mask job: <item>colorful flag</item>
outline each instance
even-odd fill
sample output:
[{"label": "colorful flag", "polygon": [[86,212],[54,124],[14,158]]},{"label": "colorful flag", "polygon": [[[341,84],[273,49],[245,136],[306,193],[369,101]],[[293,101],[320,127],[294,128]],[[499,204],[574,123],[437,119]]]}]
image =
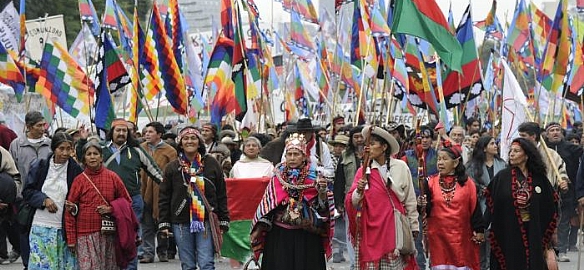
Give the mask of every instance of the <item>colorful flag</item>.
[{"label": "colorful flag", "polygon": [[97,51],[98,45],[96,40],[86,23],[83,23],[82,28],[71,46],[69,50],[69,54],[73,57],[80,66],[85,68],[89,62],[91,64],[95,62],[95,52]]},{"label": "colorful flag", "polygon": [[92,2],[92,0],[79,0],[79,8],[81,20],[90,24],[91,31],[95,37],[96,36],[99,35],[100,30],[99,21],[95,8]]},{"label": "colorful flag", "polygon": [[577,36],[577,32],[574,25],[571,24],[572,45],[570,57],[571,59],[571,65],[568,82],[569,87],[564,88],[565,93],[563,93],[566,99],[572,100],[577,103],[581,103],[581,97],[583,93],[584,89],[584,56],[582,51],[583,45],[582,41]]},{"label": "colorful flag", "polygon": [[295,46],[310,52],[313,53],[316,51],[316,48],[313,40],[304,27],[301,21],[300,15],[295,11],[291,11],[291,30],[290,34],[291,42]]},{"label": "colorful flag", "polygon": [[114,0],[106,0],[104,13],[103,14],[103,18],[102,25],[105,29],[106,28],[114,30],[117,30],[118,24],[116,19],[115,10]]},{"label": "colorful flag", "polygon": [[[520,0],[516,8],[513,19],[509,28],[506,44],[510,46],[513,51],[518,56],[516,60],[525,74],[530,74],[530,70],[535,69],[535,61],[533,43],[531,39],[530,26],[531,17],[530,17],[524,0]],[[513,57],[512,53],[509,57]]]},{"label": "colorful flag", "polygon": [[26,4],[26,0],[20,0],[20,10],[19,8],[20,14],[20,51],[19,51],[21,55],[24,53],[25,49],[26,34],[27,32],[26,25],[25,20],[26,22],[26,11],[25,13],[26,7],[25,9]]},{"label": "colorful flag", "polygon": [[553,21],[541,10],[532,2],[531,2],[529,7],[531,11],[531,15],[532,21],[531,26],[534,46],[535,52],[535,57],[536,67],[540,67],[541,65],[544,48],[552,27]]},{"label": "colorful flag", "polygon": [[234,90],[237,103],[235,108],[236,118],[240,122],[243,118],[247,109],[247,81],[246,77],[248,69],[246,55],[247,57],[244,35],[240,13],[238,6],[236,6],[234,16],[234,43],[232,63],[232,75],[231,77],[234,84]]},{"label": "colorful flag", "polygon": [[164,82],[160,71],[159,64],[158,52],[156,49],[156,43],[153,37],[154,35],[152,30],[148,31],[147,35],[144,34],[137,19],[136,18],[134,31],[139,31],[134,35],[137,37],[138,51],[138,58],[140,79],[143,89],[143,93],[146,99],[147,100],[151,100],[161,92],[164,87]]},{"label": "colorful flag", "polygon": [[318,15],[314,6],[311,0],[293,0],[295,1],[290,1],[290,10],[287,10],[287,5],[284,5],[284,9],[290,12],[295,11],[299,14],[299,17],[303,20],[308,22],[317,24],[319,23],[318,16]]},{"label": "colorful flag", "polygon": [[492,26],[495,24],[496,14],[496,10],[497,4],[496,0],[493,0],[491,9],[484,21],[479,21],[475,23],[475,27],[476,27],[484,31],[487,31],[488,27]]},{"label": "colorful flag", "polygon": [[25,85],[25,81],[13,58],[9,54],[0,41],[0,83],[2,83],[11,86],[13,89],[18,102],[21,102],[24,92]]},{"label": "colorful flag", "polygon": [[137,6],[134,6],[132,37],[132,67],[131,74],[132,88],[130,92],[129,103],[129,116],[128,121],[133,123],[137,123],[138,116],[142,109],[141,102],[142,97],[143,99],[143,92],[140,86],[139,72],[140,68],[139,57],[141,51],[140,42],[140,38],[144,38],[144,35],[139,25]]},{"label": "colorful flag", "polygon": [[94,93],[94,87],[92,82],[83,70],[61,45],[53,42],[49,39],[45,44],[41,62],[41,73],[37,83],[37,89],[42,89],[40,93],[47,99],[56,104],[73,117],[77,117],[80,113],[88,115]]},{"label": "colorful flag", "polygon": [[205,85],[208,92],[207,95],[210,95],[210,90],[215,89],[217,90],[211,105],[211,122],[215,124],[220,124],[222,117],[228,113],[234,111],[237,103],[235,96],[233,81],[231,79],[232,71],[233,41],[225,37],[220,36],[216,44],[210,59],[206,77],[205,78]]},{"label": "colorful flag", "polygon": [[107,80],[109,92],[113,94],[123,87],[131,82],[131,80],[124,65],[115,49],[114,45],[103,31],[100,37],[101,47],[99,51],[100,57],[100,61],[104,61],[104,66],[107,70]]},{"label": "colorful flag", "polygon": [[250,230],[255,213],[268,184],[270,182],[268,177],[262,178],[235,179],[231,178],[225,179],[225,183],[227,195],[227,203],[230,215],[230,224],[229,233],[223,234],[223,244],[221,250],[221,255],[241,261],[247,261],[252,254],[251,247],[248,241]]},{"label": "colorful flag", "polygon": [[462,45],[463,50],[462,67],[462,72],[451,71],[447,71],[443,83],[444,95],[446,107],[451,108],[462,105],[480,95],[483,88],[481,76],[480,63],[477,53],[474,37],[470,5],[469,5],[462,17],[460,24],[457,29],[456,34],[458,40]]},{"label": "colorful flag", "polygon": [[182,70],[183,66],[182,51],[181,49],[184,47],[183,40],[183,32],[180,13],[178,2],[178,0],[169,0],[169,11],[166,19],[170,26],[166,29],[170,29],[169,35],[171,39],[172,49],[173,50],[178,67]]},{"label": "colorful flag", "polygon": [[394,33],[398,33],[407,34],[419,37],[426,40],[431,43],[443,62],[452,69],[461,72],[462,47],[456,38],[450,33],[448,24],[442,12],[434,0],[402,0],[396,2],[394,14],[393,29]]},{"label": "colorful flag", "polygon": [[111,123],[115,117],[114,107],[111,94],[130,82],[129,77],[113,46],[111,41],[106,35],[105,31],[102,31],[100,37],[101,43],[101,47],[99,51],[99,57],[96,68],[97,69],[96,84],[96,95],[95,116],[94,120],[95,124],[98,129],[107,130],[111,129]]},{"label": "colorful flag", "polygon": [[384,37],[388,37],[391,35],[391,31],[388,25],[387,24],[386,19],[383,17],[379,3],[375,3],[372,10],[371,21],[371,32],[373,36],[378,37],[382,36]]},{"label": "colorful flag", "polygon": [[545,88],[556,93],[562,88],[565,81],[565,76],[568,75],[569,59],[572,43],[572,39],[567,10],[567,1],[563,0],[559,0],[558,6],[554,21],[543,56],[545,57],[540,72],[541,76],[540,77],[542,84]]},{"label": "colorful flag", "polygon": [[186,92],[186,88],[183,77],[179,68],[173,51],[166,34],[161,17],[160,17],[157,5],[153,5],[152,18],[150,24],[151,30],[153,35],[153,39],[156,43],[156,50],[158,53],[158,63],[164,84],[165,94],[167,99],[176,113],[185,115],[187,111],[188,101]]},{"label": "colorful flag", "polygon": [[232,0],[221,0],[221,18],[222,32],[224,36],[232,40],[234,39],[233,19],[232,10],[233,3]]}]

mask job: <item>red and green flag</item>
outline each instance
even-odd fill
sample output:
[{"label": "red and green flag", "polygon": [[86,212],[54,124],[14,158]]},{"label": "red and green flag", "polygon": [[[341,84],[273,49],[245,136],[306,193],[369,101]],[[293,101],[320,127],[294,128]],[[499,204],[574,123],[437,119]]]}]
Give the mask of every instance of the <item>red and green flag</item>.
[{"label": "red and green flag", "polygon": [[109,130],[111,127],[111,123],[115,117],[114,107],[111,95],[129,83],[131,82],[128,74],[115,49],[111,41],[106,35],[106,34],[103,30],[100,37],[102,49],[100,47],[97,65],[96,91],[95,117],[94,120],[96,127],[103,130]]},{"label": "red and green flag", "polygon": [[418,37],[428,41],[434,48],[445,64],[452,69],[457,71],[461,71],[462,51],[461,45],[449,30],[448,23],[437,4],[434,0],[396,0],[394,14],[393,27],[392,29],[394,33],[406,34]]},{"label": "red and green flag", "polygon": [[447,70],[443,83],[444,97],[447,108],[452,108],[456,106],[463,105],[468,101],[473,99],[480,95],[483,88],[480,70],[480,63],[476,49],[476,44],[474,38],[472,19],[469,5],[462,17],[456,32],[457,38],[462,45],[463,50],[462,67],[462,72]]}]

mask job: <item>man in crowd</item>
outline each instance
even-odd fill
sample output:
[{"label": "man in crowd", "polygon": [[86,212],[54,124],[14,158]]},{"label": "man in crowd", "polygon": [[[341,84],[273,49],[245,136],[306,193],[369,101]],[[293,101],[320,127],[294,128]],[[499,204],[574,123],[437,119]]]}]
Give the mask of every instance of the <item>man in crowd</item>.
[{"label": "man in crowd", "polygon": [[[356,126],[349,133],[349,139],[347,148],[340,157],[336,169],[333,190],[336,210],[343,215],[343,219],[337,219],[335,223],[343,223],[343,226],[347,224],[347,217],[344,206],[345,197],[353,182],[357,171],[361,165],[363,156],[364,140],[361,132],[364,126]],[[354,250],[351,244],[346,240],[349,259],[351,264],[351,269],[353,269],[355,262]],[[333,262],[341,262],[345,259],[342,253],[342,247],[339,247],[333,255]],[[349,239],[348,229],[345,229],[345,239]]]},{"label": "man in crowd", "polygon": [[[176,254],[175,245],[169,245],[169,238],[164,238],[157,234],[159,212],[158,209],[158,201],[159,187],[157,182],[153,180],[143,171],[141,174],[141,183],[142,181],[141,191],[144,201],[144,209],[141,222],[143,245],[143,253],[140,263],[152,263],[154,260],[154,250],[155,250],[160,262],[167,262],[169,257],[173,257]],[[152,122],[146,125],[144,135],[145,141],[140,146],[152,157],[159,168],[165,168],[166,164],[177,159],[177,150],[162,140],[162,136],[165,131],[163,125],[158,122]],[[171,246],[175,253],[168,250]],[[155,249],[155,237],[158,245]]]},{"label": "man in crowd", "polygon": [[[132,208],[137,219],[141,221],[144,204],[141,192],[141,186],[140,171],[143,169],[150,178],[157,184],[163,181],[162,172],[149,154],[145,152],[131,134],[126,120],[118,118],[112,121],[111,128],[106,137],[106,143],[102,147],[104,166],[113,171],[121,178],[128,192],[132,199]],[[80,131],[81,137],[77,146],[77,154],[81,155],[83,145],[87,142],[88,132],[87,130]],[[137,269],[137,258],[129,264],[128,269]]]},{"label": "man in crowd", "polygon": [[576,183],[579,164],[579,159],[582,155],[583,151],[581,147],[573,144],[564,140],[564,134],[561,125],[556,122],[551,122],[546,127],[546,143],[549,148],[555,150],[562,158],[566,165],[566,170],[568,177],[568,186],[567,191],[561,192],[560,219],[558,226],[558,238],[559,262],[568,262],[569,260],[567,253],[570,249],[576,250],[577,235],[578,231],[578,226],[571,226],[570,219],[576,216],[576,211],[577,203],[574,183]]},{"label": "man in crowd", "polygon": [[[419,148],[415,145],[413,150],[407,150],[404,157],[401,158],[407,163],[411,173],[414,185],[414,190],[417,196],[421,195],[419,179],[428,177],[429,176],[438,173],[437,166],[437,153],[436,148],[432,147],[433,143],[434,133],[433,129],[427,126],[420,126],[420,133],[416,135],[421,137],[420,146]],[[417,251],[416,260],[420,269],[426,269],[426,259],[423,244],[423,235],[421,232],[415,240],[415,242]],[[421,219],[423,215],[420,215],[420,224],[424,224]],[[423,164],[419,164],[418,159],[423,160]],[[421,149],[421,153],[419,153],[417,149]],[[418,169],[421,168],[420,175]]]},{"label": "man in crowd", "polygon": [[[20,245],[19,232],[16,223],[14,207],[16,202],[17,192],[18,188],[16,183],[20,184],[20,175],[9,151],[0,146],[0,230],[0,264],[11,263],[17,260],[19,256]],[[12,246],[12,251],[8,253],[6,238],[7,238]]]},{"label": "man in crowd", "polygon": [[218,136],[217,127],[211,123],[207,123],[203,125],[201,130],[201,134],[203,138],[207,154],[208,153],[210,153],[212,149],[218,145]]},{"label": "man in crowd", "polygon": [[0,146],[7,150],[8,150],[12,141],[14,140],[18,137],[16,133],[6,125],[6,121],[5,116],[4,114],[0,112]]},{"label": "man in crowd", "polygon": [[[10,145],[9,150],[21,176],[21,183],[16,186],[20,186],[17,192],[17,204],[22,204],[21,189],[26,180],[31,165],[36,159],[47,157],[51,152],[50,146],[51,140],[45,136],[46,128],[47,124],[42,114],[37,111],[30,111],[25,116],[25,120],[26,130],[25,135],[14,140]],[[28,268],[29,252],[29,242],[28,240],[29,232],[21,230],[20,233],[20,255],[22,259],[24,267]]]}]

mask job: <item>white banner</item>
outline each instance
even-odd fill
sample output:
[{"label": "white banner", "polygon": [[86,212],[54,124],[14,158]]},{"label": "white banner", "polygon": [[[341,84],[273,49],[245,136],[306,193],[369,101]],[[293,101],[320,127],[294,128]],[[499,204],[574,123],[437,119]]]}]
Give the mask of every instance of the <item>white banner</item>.
[{"label": "white banner", "polygon": [[67,48],[66,36],[63,18],[63,15],[58,15],[54,16],[51,16],[34,20],[30,20],[26,21],[27,34],[26,43],[26,49],[28,54],[33,60],[37,61],[41,60],[45,42],[48,39],[52,39],[54,43],[60,43],[61,47]]},{"label": "white banner", "polygon": [[19,45],[20,30],[19,19],[19,14],[11,0],[6,6],[0,13],[0,42],[5,48],[9,50],[18,51]]},{"label": "white banner", "polygon": [[518,137],[518,129],[519,125],[527,120],[526,110],[527,106],[527,100],[514,74],[505,61],[501,61],[504,67],[503,105],[501,132],[501,158],[507,161],[508,153],[512,140]]}]

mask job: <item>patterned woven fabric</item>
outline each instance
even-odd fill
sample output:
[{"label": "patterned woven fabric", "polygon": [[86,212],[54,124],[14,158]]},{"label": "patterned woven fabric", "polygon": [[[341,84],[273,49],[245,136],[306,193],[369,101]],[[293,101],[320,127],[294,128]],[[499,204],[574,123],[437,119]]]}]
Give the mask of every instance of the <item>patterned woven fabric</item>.
[{"label": "patterned woven fabric", "polygon": [[93,83],[88,77],[83,70],[62,46],[49,40],[45,44],[42,59],[40,65],[40,75],[35,88],[46,98],[50,100],[72,116],[77,117],[79,113],[88,114],[91,103],[90,100],[94,93],[94,88]]}]

